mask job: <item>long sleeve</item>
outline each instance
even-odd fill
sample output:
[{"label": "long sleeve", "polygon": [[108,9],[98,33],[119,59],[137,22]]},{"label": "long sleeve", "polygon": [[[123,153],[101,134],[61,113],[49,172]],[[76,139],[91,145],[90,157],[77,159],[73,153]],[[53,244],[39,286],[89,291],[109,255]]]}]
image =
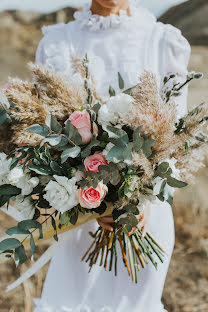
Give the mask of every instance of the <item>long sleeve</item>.
[{"label": "long sleeve", "polygon": [[62,23],[56,25],[45,27],[44,26],[42,30],[44,35],[38,46],[36,53],[36,63],[40,63],[46,65],[51,69],[64,75],[71,75],[72,71],[71,60],[70,55],[74,54],[74,53],[70,38],[70,30],[68,25]]},{"label": "long sleeve", "polygon": [[[164,30],[163,35],[160,46],[160,52],[161,62],[160,60],[162,79],[166,75],[170,73],[174,73],[178,74],[179,81],[185,81],[187,73],[187,69],[190,57],[191,49],[189,44],[187,40],[182,36],[181,31],[174,27],[170,25],[163,25]],[[176,106],[176,110],[177,118],[183,117],[187,112],[187,103],[188,87],[186,87],[182,90],[182,94],[174,99]]]}]

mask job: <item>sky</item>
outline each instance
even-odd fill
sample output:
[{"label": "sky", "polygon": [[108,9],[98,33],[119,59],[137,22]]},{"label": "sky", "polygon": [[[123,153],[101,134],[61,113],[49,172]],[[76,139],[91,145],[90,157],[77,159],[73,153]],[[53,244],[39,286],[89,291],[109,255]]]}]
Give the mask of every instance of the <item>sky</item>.
[{"label": "sky", "polygon": [[[90,0],[0,0],[0,11],[7,10],[15,10],[13,9],[25,10],[30,11],[28,10],[43,12],[45,13],[49,13],[68,6],[75,7],[80,7],[84,4]],[[186,1],[187,0],[135,0],[139,3],[150,9],[157,16],[159,16],[172,6],[173,6]]]}]

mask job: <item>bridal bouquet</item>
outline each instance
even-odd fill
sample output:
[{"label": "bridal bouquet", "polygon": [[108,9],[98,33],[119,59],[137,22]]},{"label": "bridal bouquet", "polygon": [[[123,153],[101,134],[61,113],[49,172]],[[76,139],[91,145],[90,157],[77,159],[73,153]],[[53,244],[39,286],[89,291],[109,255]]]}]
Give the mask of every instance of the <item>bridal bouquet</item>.
[{"label": "bridal bouquet", "polygon": [[27,255],[26,249],[30,246],[30,257],[34,256],[36,243],[52,236],[58,241],[58,234],[69,230],[99,216],[112,214],[115,224],[112,232],[99,227],[95,233],[90,233],[93,238],[92,244],[81,259],[89,262],[90,270],[94,264],[98,263],[106,269],[117,271],[118,251],[120,248],[124,264],[133,282],[137,282],[138,271],[146,266],[149,259],[157,269],[157,259],[163,262],[165,252],[148,232],[144,238],[138,225],[138,221],[147,202],[162,201],[172,203],[174,188],[181,188],[193,181],[192,170],[196,170],[203,165],[202,161],[207,144],[207,134],[203,131],[207,120],[208,108],[206,104],[200,105],[177,121],[174,97],[179,96],[182,88],[193,79],[198,79],[202,75],[191,72],[183,83],[178,83],[176,74],[165,77],[163,91],[159,90],[155,76],[148,72],[144,72],[137,85],[126,91],[123,78],[118,73],[118,81],[121,92],[117,95],[113,88],[109,87],[109,98],[105,101],[98,96],[89,68],[87,56],[82,62],[74,57],[74,66],[76,73],[73,77],[63,77],[43,66],[30,64],[33,79],[32,83],[11,78],[6,88],[2,90],[0,101],[0,207],[5,205],[9,209],[11,202],[21,213],[24,219],[14,227],[7,230],[7,237],[0,241],[0,251],[3,260],[13,258],[18,266],[26,261]]}]

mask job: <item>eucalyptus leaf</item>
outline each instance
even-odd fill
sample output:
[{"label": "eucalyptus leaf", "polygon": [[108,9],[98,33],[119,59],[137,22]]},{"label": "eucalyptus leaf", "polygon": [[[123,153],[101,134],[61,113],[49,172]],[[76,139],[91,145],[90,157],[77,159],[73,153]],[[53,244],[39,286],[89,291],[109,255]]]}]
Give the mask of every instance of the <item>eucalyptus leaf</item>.
[{"label": "eucalyptus leaf", "polygon": [[4,124],[4,123],[7,119],[7,114],[5,110],[0,110],[0,126]]},{"label": "eucalyptus leaf", "polygon": [[44,143],[48,143],[52,146],[56,146],[59,145],[60,141],[61,143],[62,137],[61,135],[49,135],[51,136],[47,136],[41,143],[41,145],[46,144]]},{"label": "eucalyptus leaf", "polygon": [[39,229],[39,234],[40,232],[39,239],[41,239],[43,238],[42,226],[38,221],[34,220],[24,220],[20,222],[19,221],[18,226],[19,228],[25,230],[35,229]]},{"label": "eucalyptus leaf", "polygon": [[15,251],[14,258],[18,266],[19,266],[24,263],[27,259],[25,252],[25,249],[23,245],[20,246],[15,249]]},{"label": "eucalyptus leaf", "polygon": [[176,179],[173,177],[169,176],[167,180],[167,184],[172,187],[178,188],[182,188],[187,186],[188,184],[182,181],[180,181]]},{"label": "eucalyptus leaf", "polygon": [[41,165],[43,166],[35,165],[31,165],[27,167],[29,168],[28,169],[37,173],[37,174],[44,175],[48,175],[52,174],[52,170],[47,166]]},{"label": "eucalyptus leaf", "polygon": [[60,167],[58,163],[54,161],[51,161],[50,164],[50,166],[53,171],[54,172],[59,175],[61,175],[62,171],[62,167]]},{"label": "eucalyptus leaf", "polygon": [[45,137],[50,133],[50,129],[45,125],[43,125],[35,124],[31,126],[24,130],[26,132],[30,132],[38,134]]},{"label": "eucalyptus leaf", "polygon": [[20,245],[21,247],[21,245],[20,241],[14,238],[10,238],[6,239],[0,242],[0,253],[2,253],[8,250],[18,248]]},{"label": "eucalyptus leaf", "polygon": [[67,120],[65,127],[65,133],[69,140],[70,141],[77,145],[81,145],[82,143],[82,138],[78,131],[76,127],[73,126],[70,120]]},{"label": "eucalyptus leaf", "polygon": [[10,197],[18,195],[21,193],[21,189],[18,188],[18,187],[8,184],[3,184],[5,185],[1,185],[0,188],[0,195],[6,196],[10,196]]},{"label": "eucalyptus leaf", "polygon": [[62,131],[62,127],[57,120],[55,116],[51,114],[52,115],[48,115],[46,121],[47,125],[51,128],[52,131],[58,134],[60,134]]},{"label": "eucalyptus leaf", "polygon": [[79,146],[75,146],[75,147],[68,148],[62,152],[61,157],[61,161],[62,165],[68,158],[76,158],[79,154],[81,152],[81,148]]},{"label": "eucalyptus leaf", "polygon": [[30,240],[31,254],[31,258],[32,260],[35,253],[36,248],[34,240],[32,233],[30,236]]},{"label": "eucalyptus leaf", "polygon": [[113,87],[111,86],[109,86],[109,93],[110,97],[117,95],[116,94],[116,93]]},{"label": "eucalyptus leaf", "polygon": [[81,155],[83,159],[84,158],[90,155],[91,153],[92,148],[95,147],[99,146],[100,142],[98,140],[94,139],[86,146],[86,148],[82,151]]},{"label": "eucalyptus leaf", "polygon": [[11,228],[6,231],[6,234],[10,236],[16,234],[29,234],[31,233],[27,230],[23,229],[21,229],[17,226],[15,227],[13,227]]},{"label": "eucalyptus leaf", "polygon": [[119,87],[122,91],[124,88],[124,81],[120,73],[118,71],[118,79]]}]

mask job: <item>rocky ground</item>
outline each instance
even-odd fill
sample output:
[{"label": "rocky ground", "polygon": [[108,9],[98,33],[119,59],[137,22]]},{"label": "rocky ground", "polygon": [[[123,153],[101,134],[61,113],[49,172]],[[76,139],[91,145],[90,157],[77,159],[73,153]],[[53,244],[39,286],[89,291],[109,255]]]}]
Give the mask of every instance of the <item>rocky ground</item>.
[{"label": "rocky ground", "polygon": [[[189,187],[184,191],[177,194],[174,205],[174,211],[176,230],[176,246],[165,286],[164,297],[163,299],[169,312],[204,312],[208,311],[208,268],[207,264],[208,250],[208,206],[207,201],[208,171],[207,167],[197,174],[197,183],[194,187]],[[71,11],[60,11],[60,13],[55,13],[43,18],[39,15],[32,14],[30,18],[15,12],[11,13],[1,13],[0,18],[0,84],[6,82],[7,75],[28,78],[28,73],[26,67],[26,63],[34,60],[34,52],[41,37],[41,24],[65,21],[71,13]],[[47,265],[34,277],[24,283],[25,284],[7,295],[3,289],[31,264],[29,263],[16,271],[13,263],[9,263],[0,267],[0,312],[31,312],[33,308],[32,298],[40,296],[43,281],[47,270]],[[190,66],[190,70],[202,71],[205,75],[204,79],[191,85],[189,97],[189,106],[192,107],[199,103],[208,100],[208,47],[202,46],[193,46]],[[4,214],[0,212],[0,235],[2,235],[7,228],[12,226],[13,221],[9,218],[5,218]],[[48,246],[44,245],[39,248],[39,254]]]}]

